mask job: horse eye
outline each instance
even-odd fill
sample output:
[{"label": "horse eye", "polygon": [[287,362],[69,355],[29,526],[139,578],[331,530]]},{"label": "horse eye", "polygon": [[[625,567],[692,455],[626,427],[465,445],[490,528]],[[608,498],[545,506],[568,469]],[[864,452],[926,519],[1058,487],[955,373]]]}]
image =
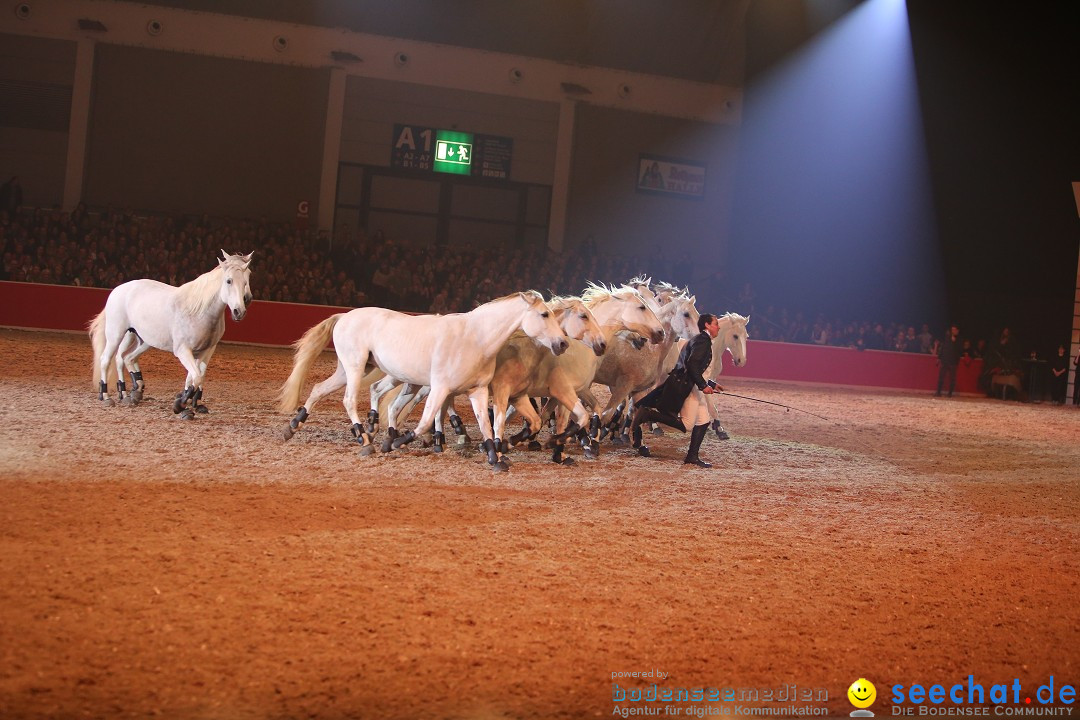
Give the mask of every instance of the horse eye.
[{"label": "horse eye", "polygon": [[226,284],[232,284],[232,279],[230,278],[226,280]]},{"label": "horse eye", "polygon": [[587,319],[587,315],[583,313],[579,315],[580,319],[585,320]]},{"label": "horse eye", "polygon": [[549,317],[549,313],[547,312],[543,312],[541,315],[542,318],[547,318]]},{"label": "horse eye", "polygon": [[643,305],[642,304],[639,308],[639,310],[644,311],[646,310],[646,307]]},{"label": "horse eye", "polygon": [[688,312],[684,312],[684,317],[686,318],[690,318],[690,316]]}]

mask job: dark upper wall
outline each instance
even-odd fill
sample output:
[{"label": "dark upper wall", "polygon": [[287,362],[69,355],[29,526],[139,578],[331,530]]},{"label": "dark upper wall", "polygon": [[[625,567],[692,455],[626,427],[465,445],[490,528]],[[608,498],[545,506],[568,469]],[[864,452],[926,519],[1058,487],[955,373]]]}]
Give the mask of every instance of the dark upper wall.
[{"label": "dark upper wall", "polygon": [[299,200],[314,200],[318,194],[328,89],[328,72],[101,44],[97,45],[84,196],[89,205],[119,205],[159,210],[286,218],[294,216]]},{"label": "dark upper wall", "polygon": [[30,205],[51,207],[60,203],[63,192],[72,86],[75,63],[75,42],[5,34],[0,35],[0,133],[0,183],[17,174],[24,191],[24,202]]},{"label": "dark upper wall", "polygon": [[[657,252],[676,260],[687,252],[694,260],[693,277],[702,279],[721,268],[726,254],[737,128],[581,105],[577,113],[568,216],[567,246],[577,245],[591,235],[602,250],[627,252],[647,256]],[[707,166],[705,198],[691,199],[678,196],[637,193],[636,187],[641,154],[661,156]],[[684,282],[691,278],[677,278]]]}]

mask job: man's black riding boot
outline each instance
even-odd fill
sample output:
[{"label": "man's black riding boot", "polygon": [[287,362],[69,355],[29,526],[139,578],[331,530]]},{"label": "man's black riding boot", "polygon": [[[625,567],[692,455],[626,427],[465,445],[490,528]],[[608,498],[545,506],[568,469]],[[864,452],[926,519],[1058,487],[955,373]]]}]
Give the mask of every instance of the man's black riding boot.
[{"label": "man's black riding boot", "polygon": [[631,433],[633,441],[632,446],[637,450],[640,456],[649,457],[651,454],[648,447],[642,444],[642,437],[641,424],[645,422],[650,422],[660,413],[651,407],[641,406],[635,412],[631,424]]},{"label": "man's black riding boot", "polygon": [[692,430],[689,449],[683,464],[690,464],[707,469],[712,467],[712,465],[701,460],[698,455],[700,446],[709,428],[709,423],[694,426]]}]

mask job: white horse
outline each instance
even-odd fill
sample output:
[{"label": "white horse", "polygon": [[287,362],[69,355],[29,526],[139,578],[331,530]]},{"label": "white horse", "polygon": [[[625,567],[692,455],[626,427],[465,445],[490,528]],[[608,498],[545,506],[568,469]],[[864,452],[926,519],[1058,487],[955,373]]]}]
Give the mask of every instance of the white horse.
[{"label": "white horse", "polygon": [[[397,429],[417,404],[428,396],[430,387],[424,386],[411,393],[413,387],[402,383],[394,377],[386,376],[371,386],[371,406],[374,410],[369,414],[368,431],[374,433],[378,422],[380,401],[388,398],[398,386],[403,388],[394,398],[386,413],[388,419],[387,436],[381,448],[383,452],[389,451],[398,434]],[[580,298],[555,296],[547,302],[568,339],[584,342],[597,355],[601,355],[607,350],[607,341],[603,331],[587,305]],[[497,355],[495,375],[492,384],[492,400],[497,412],[500,404],[494,392],[498,379],[504,372],[502,365],[508,361],[510,348],[514,348],[513,354],[528,355],[535,363],[547,353],[524,333],[515,333]],[[452,426],[459,435],[465,435],[464,426],[454,410],[452,401],[446,406]],[[505,451],[501,441],[501,425],[496,418],[494,436],[497,454]],[[504,401],[501,405],[504,412],[508,404]]]},{"label": "white horse", "polygon": [[454,393],[467,393],[484,437],[484,447],[492,464],[498,462],[487,414],[489,384],[494,373],[496,353],[517,329],[548,347],[553,354],[560,354],[568,348],[567,338],[539,293],[528,290],[491,301],[467,313],[413,316],[381,308],[367,307],[337,314],[308,330],[296,344],[293,370],[279,394],[279,407],[286,412],[296,407],[300,389],[316,357],[333,337],[338,364],[334,375],[316,385],[289,425],[294,430],[305,421],[318,399],[345,385],[344,405],[364,455],[373,452],[371,433],[361,425],[357,409],[357,396],[370,364],[406,384],[432,387],[418,426],[397,438],[392,445],[396,449],[435,428],[436,445],[442,445],[441,416],[444,405]]},{"label": "white horse", "polygon": [[[194,417],[194,411],[207,412],[206,406],[200,403],[207,366],[225,329],[223,310],[228,306],[235,321],[243,320],[252,297],[249,285],[251,255],[230,255],[222,249],[223,258],[214,269],[179,287],[174,287],[151,279],[140,279],[123,283],[110,292],[104,310],[93,319],[88,328],[94,350],[94,377],[100,400],[107,405],[112,404],[107,385],[111,370],[111,361],[115,360],[116,383],[120,401],[135,402],[141,400],[145,386],[137,358],[151,347],[172,352],[188,372],[183,390],[174,401],[173,410],[187,420]],[[126,366],[134,386],[127,398],[123,372]],[[129,351],[130,345],[135,339],[139,343]],[[193,408],[185,407],[190,400]]]},{"label": "white horse", "polygon": [[[712,361],[705,374],[706,378],[718,381],[723,369],[723,355],[725,351],[730,353],[735,367],[741,367],[746,365],[748,332],[746,328],[750,317],[730,312],[718,317],[719,331],[717,335],[712,341]],[[713,395],[705,395],[706,403],[712,420],[711,427],[719,439],[728,439],[728,435],[720,423],[718,413],[714,405],[715,399]]]}]

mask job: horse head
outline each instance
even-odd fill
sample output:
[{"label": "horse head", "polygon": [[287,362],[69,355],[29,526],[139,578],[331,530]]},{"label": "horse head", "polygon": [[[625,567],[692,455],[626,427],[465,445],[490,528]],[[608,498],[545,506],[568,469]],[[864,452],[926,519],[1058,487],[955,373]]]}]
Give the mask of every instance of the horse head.
[{"label": "horse head", "polygon": [[556,319],[555,315],[544,301],[541,295],[535,291],[518,292],[518,297],[526,303],[527,309],[521,324],[521,330],[530,337],[549,348],[554,355],[561,355],[569,346],[566,335]]},{"label": "horse head", "polygon": [[618,326],[650,339],[655,345],[663,341],[665,334],[663,325],[644,297],[639,292],[628,286],[615,290],[591,283],[583,296],[590,309],[602,325]]},{"label": "horse head", "polygon": [[683,340],[691,340],[699,331],[697,326],[699,315],[696,305],[696,296],[677,295],[671,298],[662,308],[659,316],[671,329],[674,335]]},{"label": "horse head", "polygon": [[249,282],[250,278],[250,265],[253,252],[246,255],[231,255],[222,250],[223,259],[219,261],[219,266],[222,270],[223,277],[219,295],[222,302],[229,307],[233,320],[240,321],[245,317],[248,305],[252,299]]},{"label": "horse head", "polygon": [[597,356],[603,355],[607,348],[602,329],[589,309],[580,298],[572,297],[554,297],[548,304],[555,313],[560,325],[568,337],[574,339],[582,341],[592,349]]},{"label": "horse head", "polygon": [[749,317],[744,317],[735,313],[727,313],[718,317],[720,329],[717,335],[717,341],[722,349],[730,352],[735,366],[740,367],[746,363],[746,351],[748,335],[746,327],[749,321]]}]

